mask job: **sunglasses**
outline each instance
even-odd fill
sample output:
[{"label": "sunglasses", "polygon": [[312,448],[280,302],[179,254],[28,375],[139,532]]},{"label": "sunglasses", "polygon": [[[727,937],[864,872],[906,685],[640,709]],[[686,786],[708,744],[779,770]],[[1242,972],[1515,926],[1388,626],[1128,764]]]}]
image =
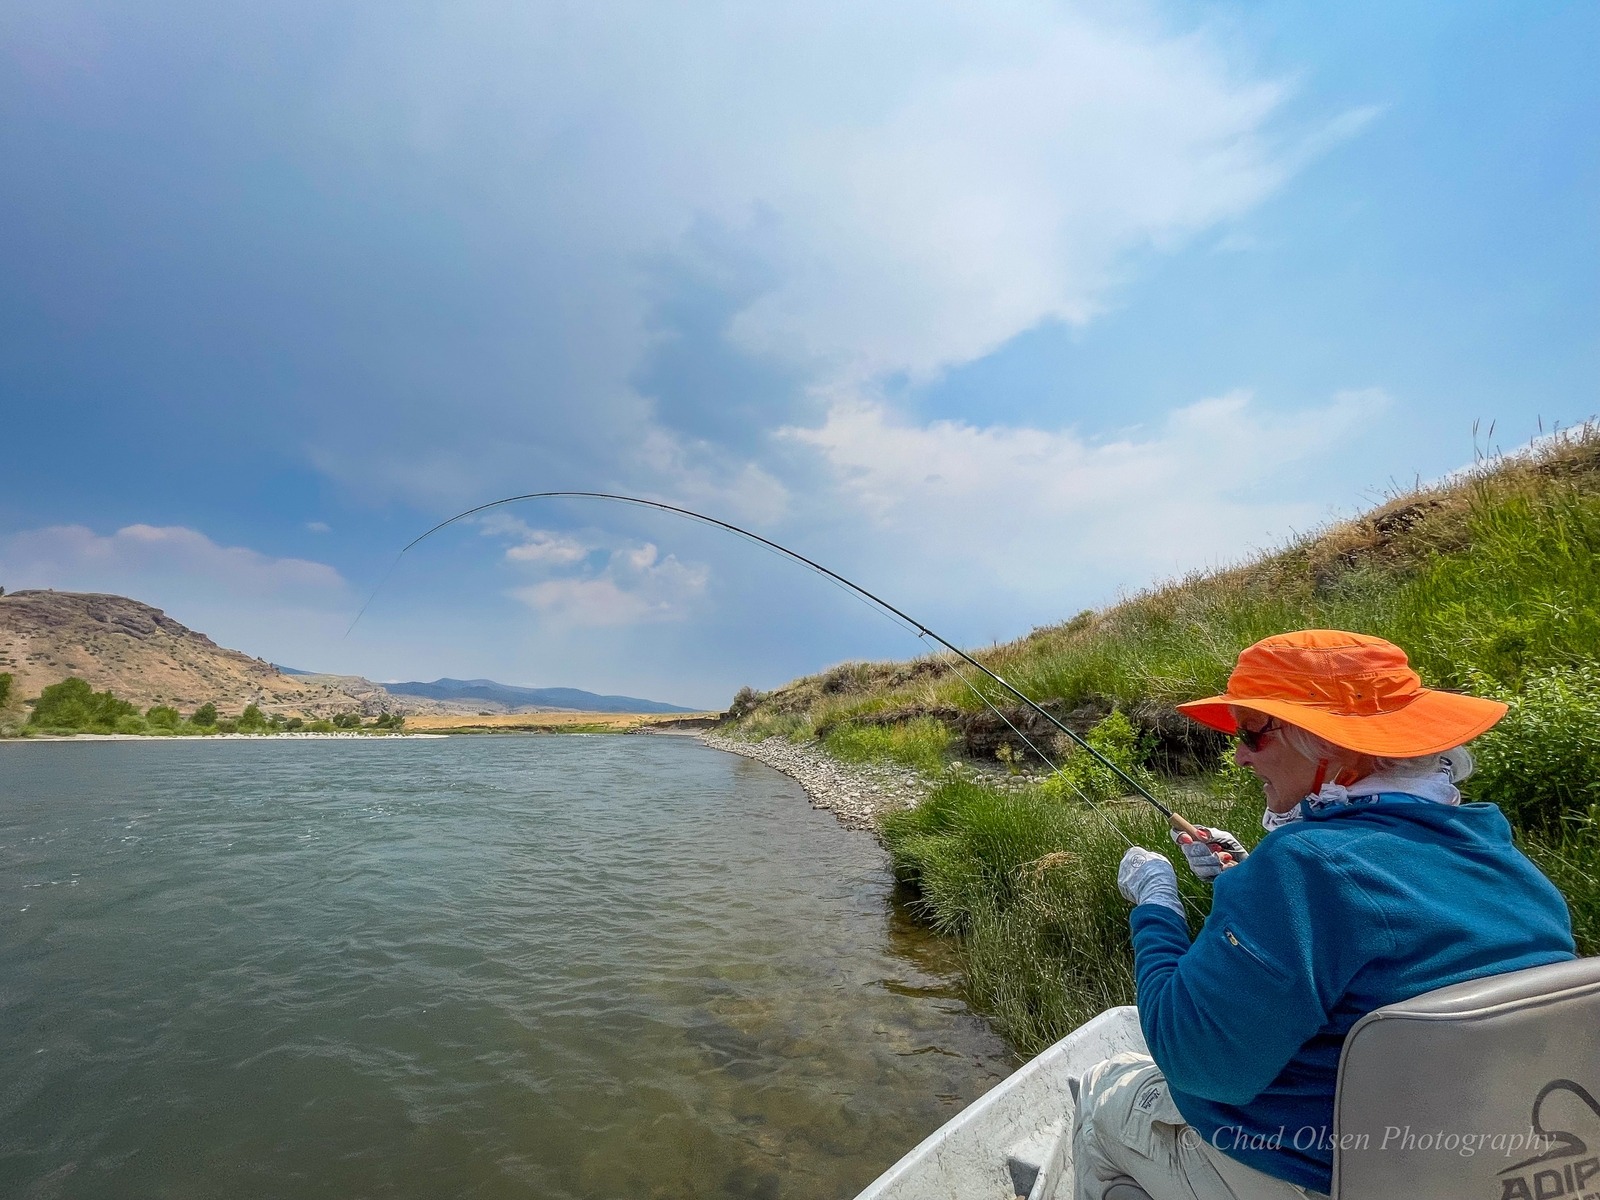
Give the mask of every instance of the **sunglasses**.
[{"label": "sunglasses", "polygon": [[1247,749],[1253,752],[1260,750],[1266,735],[1282,727],[1282,722],[1270,718],[1268,723],[1258,729],[1251,730],[1240,726],[1235,735],[1237,741]]}]

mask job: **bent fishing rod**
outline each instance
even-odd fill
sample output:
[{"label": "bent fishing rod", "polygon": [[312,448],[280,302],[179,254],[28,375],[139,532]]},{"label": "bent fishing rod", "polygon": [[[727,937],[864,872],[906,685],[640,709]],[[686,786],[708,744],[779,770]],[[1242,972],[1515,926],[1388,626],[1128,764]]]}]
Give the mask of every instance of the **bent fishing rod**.
[{"label": "bent fishing rod", "polygon": [[[965,651],[876,594],[814,560],[761,535],[727,521],[665,502],[619,494],[589,491],[544,491],[507,497],[472,507],[435,525],[405,545],[373,593],[358,612],[345,636],[355,627],[402,557],[418,544],[451,525],[488,510],[520,502],[543,499],[587,499],[611,501],[668,512],[731,532],[799,563],[870,603],[916,632],[917,637],[933,641],[987,677],[1048,722],[1164,816],[1172,828],[1202,842],[1206,840],[1200,830],[1161,801],[1142,784],[1083,737],[1009,681]],[[962,680],[1046,763],[1051,762],[982,691],[961,675]]]}]

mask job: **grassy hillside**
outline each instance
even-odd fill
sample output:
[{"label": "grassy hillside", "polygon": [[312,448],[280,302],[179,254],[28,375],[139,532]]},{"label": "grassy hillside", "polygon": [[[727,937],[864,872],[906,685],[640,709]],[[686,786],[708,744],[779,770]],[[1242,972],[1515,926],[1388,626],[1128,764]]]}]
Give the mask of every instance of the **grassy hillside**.
[{"label": "grassy hillside", "polygon": [[[1308,627],[1344,628],[1385,636],[1404,647],[1427,684],[1504,698],[1513,706],[1507,720],[1477,743],[1480,770],[1464,787],[1470,798],[1495,801],[1508,813],[1522,845],[1568,896],[1582,953],[1600,954],[1600,488],[1600,429],[1590,425],[1517,456],[1488,462],[1443,485],[1396,497],[1375,510],[1232,569],[1193,575],[981,653],[987,664],[1166,791],[1192,820],[1219,824],[1253,841],[1262,800],[1252,777],[1226,764],[1226,741],[1176,716],[1174,703],[1220,690],[1239,650],[1267,634]],[[891,758],[940,775],[944,781],[922,808],[890,819],[881,832],[902,877],[918,889],[924,918],[960,939],[973,997],[1025,1051],[1039,1048],[1108,1004],[1131,1000],[1131,957],[1113,872],[1127,840],[1167,848],[1164,823],[1147,805],[1118,799],[1109,779],[1050,733],[1048,724],[988,689],[998,707],[1064,768],[1062,776],[1020,791],[987,787],[958,763],[978,756],[1026,767],[1029,750],[943,660],[929,658],[900,664],[848,664],[766,694],[741,693],[734,708],[742,735],[815,739],[845,759]],[[1189,896],[1203,914],[1209,892],[1197,884]]]}]

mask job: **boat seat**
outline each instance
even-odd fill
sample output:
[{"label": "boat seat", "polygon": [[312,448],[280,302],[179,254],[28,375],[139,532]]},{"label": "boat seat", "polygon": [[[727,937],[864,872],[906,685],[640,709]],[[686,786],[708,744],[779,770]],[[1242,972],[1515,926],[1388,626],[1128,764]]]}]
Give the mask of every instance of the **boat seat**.
[{"label": "boat seat", "polygon": [[1367,1014],[1348,1033],[1340,1061],[1333,1130],[1334,1200],[1600,1200],[1600,958],[1586,958],[1490,976],[1439,989]]}]

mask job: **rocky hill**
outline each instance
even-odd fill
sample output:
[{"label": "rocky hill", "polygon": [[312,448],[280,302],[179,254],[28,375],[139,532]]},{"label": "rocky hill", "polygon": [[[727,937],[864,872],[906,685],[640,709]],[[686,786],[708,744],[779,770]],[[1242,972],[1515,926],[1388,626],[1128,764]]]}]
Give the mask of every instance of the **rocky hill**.
[{"label": "rocky hill", "polygon": [[320,674],[285,668],[221,646],[149,605],[118,595],[32,590],[0,595],[0,671],[13,674],[12,701],[37,697],[43,688],[73,675],[144,708],[165,703],[186,712],[209,701],[225,716],[238,715],[249,703],[285,716],[328,717],[351,710],[370,717],[387,711],[407,715],[475,715],[564,711],[651,713],[683,713],[691,710],[650,700],[599,695],[575,689],[527,689],[481,680],[394,684],[391,688],[360,676]]},{"label": "rocky hill", "polygon": [[319,679],[286,675],[264,661],[221,646],[151,606],[117,595],[31,590],[0,596],[0,671],[14,675],[13,696],[23,699],[38,696],[44,687],[75,675],[99,690],[107,689],[143,708],[168,703],[185,712],[210,701],[225,715],[235,715],[252,702],[271,712],[322,718],[346,711],[435,711],[414,701],[399,703],[374,684],[348,690]]}]

